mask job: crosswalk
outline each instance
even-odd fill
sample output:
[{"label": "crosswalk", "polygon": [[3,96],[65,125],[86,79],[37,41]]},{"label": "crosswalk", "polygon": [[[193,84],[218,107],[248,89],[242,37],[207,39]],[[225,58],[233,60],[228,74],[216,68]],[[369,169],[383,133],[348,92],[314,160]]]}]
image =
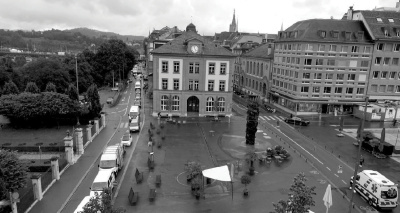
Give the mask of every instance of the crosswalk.
[{"label": "crosswalk", "polygon": [[121,122],[119,126],[119,128],[128,128],[129,124],[129,122]]},{"label": "crosswalk", "polygon": [[259,116],[259,119],[264,121],[277,120],[284,120],[284,117],[282,116]]}]

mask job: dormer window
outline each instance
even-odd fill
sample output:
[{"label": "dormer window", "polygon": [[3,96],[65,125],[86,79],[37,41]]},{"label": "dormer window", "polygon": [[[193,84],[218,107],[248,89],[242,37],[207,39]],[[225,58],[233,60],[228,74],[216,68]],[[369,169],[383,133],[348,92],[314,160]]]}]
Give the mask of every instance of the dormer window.
[{"label": "dormer window", "polygon": [[296,30],[294,33],[294,38],[297,38],[298,32]]},{"label": "dormer window", "polygon": [[332,37],[334,38],[338,38],[339,36],[339,32],[335,31],[332,32]]},{"label": "dormer window", "polygon": [[326,38],[326,31],[320,31],[320,35],[322,38]]},{"label": "dormer window", "polygon": [[386,30],[385,28],[384,33],[385,37],[388,37],[389,35],[387,28]]},{"label": "dormer window", "polygon": [[388,20],[390,23],[394,23],[394,19],[393,18],[389,18]]},{"label": "dormer window", "polygon": [[383,23],[382,18],[377,18],[377,22],[379,23]]},{"label": "dormer window", "polygon": [[345,32],[345,38],[346,40],[350,40],[351,36],[351,32]]},{"label": "dormer window", "polygon": [[399,37],[400,37],[400,30],[397,30],[396,32],[396,36]]},{"label": "dormer window", "polygon": [[357,35],[359,40],[362,40],[364,35],[364,32],[358,32],[358,34]]}]

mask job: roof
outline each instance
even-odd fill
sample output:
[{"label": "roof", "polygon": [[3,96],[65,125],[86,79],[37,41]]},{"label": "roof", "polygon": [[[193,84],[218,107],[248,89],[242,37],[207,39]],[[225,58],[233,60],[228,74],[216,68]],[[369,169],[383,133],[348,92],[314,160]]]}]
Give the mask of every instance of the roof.
[{"label": "roof", "polygon": [[395,185],[394,183],[378,172],[377,171],[369,170],[364,170],[363,173],[364,173],[370,178],[378,183],[382,185],[386,185],[390,186]]},{"label": "roof", "polygon": [[111,175],[113,171],[113,169],[99,169],[99,171],[97,175],[94,180],[94,182],[108,182],[108,180]]},{"label": "roof", "polygon": [[248,57],[265,58],[272,58],[273,56],[273,51],[271,49],[271,45],[269,44],[264,44],[254,49],[243,55],[243,57]]},{"label": "roof", "polygon": [[[391,11],[368,11],[364,10],[366,11],[355,11],[356,14],[357,12],[361,13],[364,18],[366,23],[371,31],[372,34],[375,39],[393,39],[400,40],[400,37],[397,37],[396,33],[400,30],[400,14],[399,12]],[[378,22],[377,18],[381,18],[383,22]],[[389,36],[385,36],[385,28],[387,31]],[[393,22],[389,22],[389,19],[393,19]]]},{"label": "roof", "polygon": [[[371,39],[366,29],[361,21],[357,20],[347,20],[325,19],[311,19],[297,22],[288,28],[284,31],[280,31],[277,38],[274,42],[285,41],[307,41],[330,42],[367,42],[371,40]],[[346,33],[351,33],[350,39],[346,39]],[[332,32],[338,32],[338,37],[336,38],[333,37],[334,33]],[[326,36],[324,37],[321,36],[321,32],[326,32]],[[362,37],[358,36],[358,33],[363,33]],[[297,31],[297,37],[294,36]],[[286,38],[284,35],[286,32]]]},{"label": "roof", "polygon": [[229,56],[235,56],[234,54],[222,47],[213,43],[194,32],[190,31],[189,32],[185,32],[180,36],[175,39],[156,49],[151,52],[153,54],[190,54],[187,50],[187,41],[189,40],[196,39],[200,41],[203,45],[201,55],[206,55]]}]

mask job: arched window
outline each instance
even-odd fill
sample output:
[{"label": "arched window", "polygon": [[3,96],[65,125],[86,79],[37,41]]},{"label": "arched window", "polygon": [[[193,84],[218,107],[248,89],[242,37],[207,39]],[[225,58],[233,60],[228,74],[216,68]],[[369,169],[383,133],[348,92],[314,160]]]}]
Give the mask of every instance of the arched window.
[{"label": "arched window", "polygon": [[257,63],[257,76],[259,76],[259,63]]},{"label": "arched window", "polygon": [[253,79],[252,82],[252,87],[254,90],[255,83]]},{"label": "arched window", "polygon": [[225,98],[221,97],[219,97],[218,100],[218,107],[217,105],[218,109],[218,112],[225,112]]},{"label": "arched window", "polygon": [[260,74],[260,77],[263,77],[263,63],[261,63],[261,67],[260,72],[261,70]]},{"label": "arched window", "polygon": [[251,74],[252,72],[252,63],[250,61],[250,68],[248,72],[249,73]]},{"label": "arched window", "polygon": [[213,110],[214,102],[214,98],[212,97],[208,97],[206,103],[206,112],[212,112]]},{"label": "arched window", "polygon": [[256,65],[255,61],[254,63],[253,61],[253,69],[252,74],[255,75]]},{"label": "arched window", "polygon": [[168,96],[164,95],[162,96],[161,97],[161,111],[167,111],[168,101],[169,97],[168,99]]},{"label": "arched window", "polygon": [[258,81],[256,81],[256,85],[255,89],[258,90]]},{"label": "arched window", "polygon": [[179,111],[179,104],[180,106],[179,96],[173,96],[172,99],[172,111]]},{"label": "arched window", "polygon": [[[246,78],[246,86],[248,86],[248,78]],[[400,75],[400,73],[398,74]],[[400,76],[398,77],[400,78]]]}]

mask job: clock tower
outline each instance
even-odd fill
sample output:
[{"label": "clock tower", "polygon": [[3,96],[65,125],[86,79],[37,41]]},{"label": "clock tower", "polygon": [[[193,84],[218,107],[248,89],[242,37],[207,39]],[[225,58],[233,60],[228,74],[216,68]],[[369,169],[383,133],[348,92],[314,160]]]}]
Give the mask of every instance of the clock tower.
[{"label": "clock tower", "polygon": [[187,52],[190,54],[200,54],[202,53],[202,49],[204,45],[203,42],[195,38],[191,38],[191,39],[186,40],[187,48]]}]

